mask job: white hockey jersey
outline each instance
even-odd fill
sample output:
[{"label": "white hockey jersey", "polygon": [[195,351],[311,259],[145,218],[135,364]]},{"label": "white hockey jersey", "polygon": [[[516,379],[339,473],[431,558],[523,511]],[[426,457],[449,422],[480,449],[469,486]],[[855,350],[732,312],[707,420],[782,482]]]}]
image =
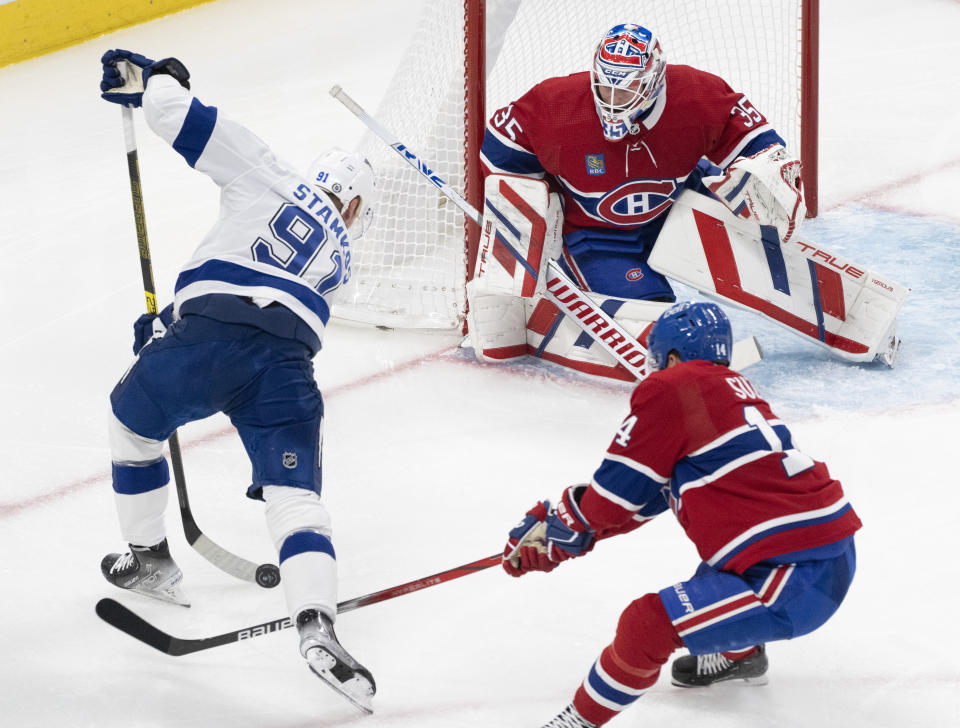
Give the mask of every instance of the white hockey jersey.
[{"label": "white hockey jersey", "polygon": [[266,144],[246,128],[218,113],[217,109],[203,104],[169,75],[151,75],[142,103],[148,125],[193,167],[211,178],[221,189],[220,216],[177,277],[174,306],[177,315],[185,301],[210,294],[230,294],[249,298],[262,307],[277,302],[295,313],[320,340],[330,315],[331,294],[350,279],[350,247],[346,224],[329,198],[289,165],[278,159]]}]

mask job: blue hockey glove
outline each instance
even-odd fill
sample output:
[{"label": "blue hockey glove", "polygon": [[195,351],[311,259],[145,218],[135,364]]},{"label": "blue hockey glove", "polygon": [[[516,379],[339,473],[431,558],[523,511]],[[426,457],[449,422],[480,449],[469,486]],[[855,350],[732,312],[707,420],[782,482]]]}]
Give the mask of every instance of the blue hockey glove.
[{"label": "blue hockey glove", "polygon": [[173,320],[173,304],[169,304],[158,314],[143,314],[133,323],[134,333],[134,340],[133,351],[135,355],[139,353],[145,345],[155,338],[162,337],[166,330]]},{"label": "blue hockey glove", "polygon": [[[150,75],[161,73],[173,76],[184,88],[189,89],[189,73],[183,64],[175,58],[168,58],[157,61],[129,51],[118,49],[108,51],[101,57],[102,69],[102,79],[100,85],[101,97],[108,101],[128,106],[138,107],[142,106],[142,95]],[[117,65],[122,60],[140,69],[139,78],[124,77]]]},{"label": "blue hockey glove", "polygon": [[591,550],[596,543],[595,533],[580,510],[579,499],[588,486],[585,485],[573,485],[565,490],[555,510],[547,516],[545,534],[548,558],[555,563],[585,554]]}]

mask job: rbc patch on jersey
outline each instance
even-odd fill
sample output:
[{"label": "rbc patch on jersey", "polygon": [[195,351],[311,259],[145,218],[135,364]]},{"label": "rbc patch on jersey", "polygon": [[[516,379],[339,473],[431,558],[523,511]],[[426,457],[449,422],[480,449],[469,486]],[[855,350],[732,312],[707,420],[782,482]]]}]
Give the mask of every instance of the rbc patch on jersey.
[{"label": "rbc patch on jersey", "polygon": [[596,176],[605,174],[605,164],[603,154],[589,154],[585,156],[587,175]]}]

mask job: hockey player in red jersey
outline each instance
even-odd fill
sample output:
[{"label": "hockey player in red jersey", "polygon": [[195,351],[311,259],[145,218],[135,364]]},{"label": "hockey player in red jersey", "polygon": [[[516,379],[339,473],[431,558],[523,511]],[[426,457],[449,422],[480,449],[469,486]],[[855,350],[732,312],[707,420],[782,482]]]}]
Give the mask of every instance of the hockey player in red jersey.
[{"label": "hockey player in red jersey", "polygon": [[[590,70],[544,80],[510,104],[494,112],[488,122],[480,156],[484,174],[545,181],[562,202],[562,249],[554,252],[566,274],[623,322],[641,316],[640,331],[676,299],[669,280],[647,263],[674,202],[684,190],[693,190],[721,201],[733,214],[753,219],[784,243],[793,237],[805,213],[800,178],[800,162],[788,153],[782,138],[749,99],[715,75],[688,66],[667,64],[660,42],[653,32],[634,23],[611,27],[598,44]],[[471,342],[481,361],[504,360],[525,352],[586,372],[619,378],[601,353],[594,362],[576,326],[557,318],[556,308],[525,297],[526,307],[501,293],[484,270],[492,267],[480,258],[469,288]],[[665,302],[637,311],[623,301]],[[486,210],[498,214],[497,202],[487,190]]]},{"label": "hockey player in red jersey", "polygon": [[735,678],[764,683],[767,666],[765,643],[804,635],[823,625],[842,603],[855,571],[854,533],[861,525],[838,482],[831,477],[826,466],[795,448],[790,431],[746,379],[728,367],[732,338],[729,320],[715,303],[681,303],[672,307],[656,321],[647,340],[655,371],[639,384],[631,396],[631,412],[618,429],[590,484],[567,487],[554,508],[548,500],[537,503],[510,533],[502,564],[511,576],[554,569],[561,561],[586,554],[601,539],[631,531],[662,512],[672,510],[703,561],[691,578],[633,601],[621,615],[613,641],[599,655],[569,706],[544,728],[589,728],[602,725],[631,704],[656,682],[662,665],[677,648],[686,647],[691,653],[673,662],[673,684],[692,688]]}]

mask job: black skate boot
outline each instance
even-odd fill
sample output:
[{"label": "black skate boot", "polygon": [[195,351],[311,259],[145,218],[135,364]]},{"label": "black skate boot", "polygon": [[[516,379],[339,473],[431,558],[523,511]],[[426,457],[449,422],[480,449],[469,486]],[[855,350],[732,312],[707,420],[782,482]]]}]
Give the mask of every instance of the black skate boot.
[{"label": "black skate boot", "polygon": [[171,557],[166,539],[151,547],[130,544],[130,552],[122,554],[112,553],[104,557],[101,563],[101,570],[107,581],[120,588],[129,590],[150,597],[188,607],[190,606],[179,589],[182,573],[179,567]]},{"label": "black skate boot", "polygon": [[768,663],[764,645],[759,645],[754,652],[744,658],[732,660],[719,653],[712,653],[698,656],[688,655],[676,659],[672,666],[672,684],[681,687],[703,687],[718,682],[733,680],[741,680],[752,685],[764,685],[769,681],[766,675]]},{"label": "black skate boot", "polygon": [[321,679],[356,706],[367,713],[373,713],[371,700],[376,691],[376,685],[370,672],[356,661],[339,643],[330,618],[314,609],[308,609],[299,614],[296,621],[300,637],[300,652],[307,661],[312,671]]},{"label": "black skate boot", "polygon": [[598,728],[596,725],[583,718],[578,712],[572,702],[558,715],[542,728]]}]

